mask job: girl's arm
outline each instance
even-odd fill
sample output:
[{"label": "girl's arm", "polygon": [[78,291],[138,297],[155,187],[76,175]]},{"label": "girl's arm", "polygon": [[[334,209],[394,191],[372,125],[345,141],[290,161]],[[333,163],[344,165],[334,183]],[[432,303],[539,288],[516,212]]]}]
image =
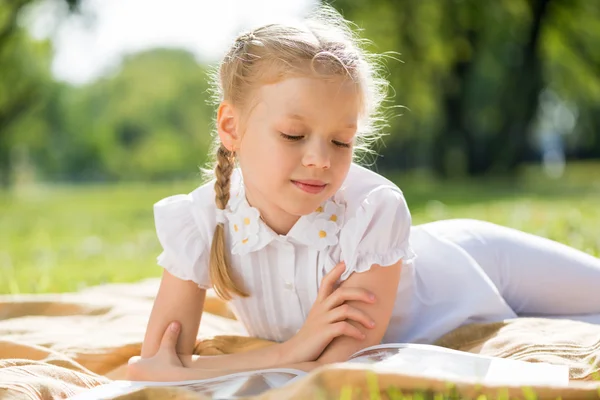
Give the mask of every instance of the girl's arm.
[{"label": "girl's arm", "polygon": [[150,358],[156,354],[168,325],[174,321],[179,321],[181,328],[176,348],[177,353],[183,364],[187,367],[206,369],[230,369],[234,365],[236,369],[267,368],[280,364],[281,351],[277,344],[245,353],[218,356],[192,357],[199,328],[205,298],[206,290],[199,288],[196,283],[179,279],[165,270],[159,288],[150,317],[143,344],[141,354],[141,358]]},{"label": "girl's arm", "polygon": [[[204,369],[193,368],[189,368],[182,365],[180,358],[176,352],[176,348],[181,330],[181,326],[177,323],[171,323],[167,329],[163,332],[157,351],[151,358],[145,358],[135,357],[129,362],[127,370],[127,379],[131,380],[164,382],[167,381],[185,381],[201,379],[207,379],[229,374],[261,369],[261,367],[256,365],[240,365],[239,360],[235,360],[227,369],[221,368]],[[281,367],[300,369],[308,372],[321,365],[316,362],[305,362],[292,365],[281,365]],[[213,356],[214,359],[220,359],[220,356]]]},{"label": "girl's arm", "polygon": [[206,291],[198,287],[196,283],[179,279],[164,269],[159,288],[150,316],[141,351],[141,358],[148,358],[154,356],[158,350],[164,333],[171,321],[178,321],[181,326],[181,332],[177,345],[177,353],[192,355],[194,349],[205,299]]},{"label": "girl's arm", "polygon": [[[188,377],[209,377],[252,369],[283,367],[297,368],[309,370],[323,364],[345,361],[358,350],[380,343],[386,331],[395,302],[402,261],[398,261],[395,265],[384,267],[373,265],[369,271],[353,274],[335,290],[333,286],[345,270],[345,265],[340,263],[324,277],[317,299],[302,329],[292,338],[285,342],[249,352],[220,356],[215,360],[213,356],[201,357],[192,361],[188,358],[182,361],[185,367],[206,369],[197,375],[192,371],[187,371]],[[372,302],[367,296],[375,292],[377,300]],[[374,326],[368,325],[371,320],[375,322]],[[328,304],[335,297],[334,304]]]},{"label": "girl's arm", "polygon": [[321,364],[325,364],[345,361],[356,352],[370,346],[376,345],[380,343],[387,329],[395,303],[402,264],[402,259],[393,266],[382,267],[374,264],[370,270],[360,273],[354,273],[340,285],[340,288],[347,287],[353,287],[362,288],[377,294],[377,302],[373,304],[357,301],[346,302],[351,306],[362,311],[371,317],[375,323],[374,329],[367,329],[354,321],[347,321],[365,334],[365,339],[361,341],[349,336],[342,336],[335,338],[323,352],[316,361]]},{"label": "girl's arm", "polygon": [[[358,343],[363,334],[349,321],[356,321],[364,327],[371,328],[369,316],[360,311],[342,304],[346,302],[374,304],[370,292],[360,287],[353,287],[333,289],[335,283],[345,270],[343,264],[339,264],[325,276],[318,295],[319,299],[313,306],[307,322],[295,337],[286,342],[247,352],[228,355],[200,357],[192,356],[193,346],[198,329],[205,293],[192,283],[179,280],[166,272],[151,317],[141,359],[137,357],[131,360],[128,366],[128,379],[166,381],[196,379],[203,379],[243,371],[279,367],[295,368],[309,371],[321,365],[323,361],[317,358],[336,336],[353,336]],[[173,321],[181,322],[175,332],[166,327]],[[351,276],[348,281],[355,281]],[[384,333],[385,328],[378,328]],[[181,319],[177,320],[173,316],[177,316]],[[358,348],[366,347],[359,344]]]}]

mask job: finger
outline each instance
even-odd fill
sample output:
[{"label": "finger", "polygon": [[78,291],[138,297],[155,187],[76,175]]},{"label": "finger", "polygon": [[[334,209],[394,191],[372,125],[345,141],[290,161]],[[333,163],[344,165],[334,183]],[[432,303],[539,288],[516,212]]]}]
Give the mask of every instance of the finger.
[{"label": "finger", "polygon": [[177,321],[170,323],[165,331],[161,340],[160,347],[161,349],[165,349],[172,350],[174,353],[175,351],[180,331],[180,325]]},{"label": "finger", "polygon": [[324,305],[326,309],[331,310],[335,308],[348,301],[360,301],[373,304],[376,300],[375,295],[371,292],[363,288],[353,287],[340,287],[331,294],[325,301]]},{"label": "finger", "polygon": [[339,279],[344,272],[346,267],[343,261],[336,265],[333,269],[326,274],[322,279],[317,298],[318,301],[323,301],[330,296],[333,292],[336,284]]},{"label": "finger", "polygon": [[343,304],[331,311],[327,316],[328,322],[331,323],[350,320],[357,322],[364,326],[365,328],[372,329],[375,325],[375,321],[366,313],[356,308],[352,307],[347,304]]},{"label": "finger", "polygon": [[347,322],[343,321],[332,324],[328,326],[328,332],[332,340],[337,337],[344,336],[352,337],[358,340],[362,340],[366,337],[358,328]]}]

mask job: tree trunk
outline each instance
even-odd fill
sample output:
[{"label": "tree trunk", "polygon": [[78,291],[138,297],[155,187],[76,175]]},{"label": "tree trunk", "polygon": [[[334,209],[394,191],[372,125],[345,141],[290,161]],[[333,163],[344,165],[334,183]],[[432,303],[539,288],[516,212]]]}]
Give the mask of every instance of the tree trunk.
[{"label": "tree trunk", "polygon": [[503,121],[498,132],[494,136],[492,149],[503,149],[494,154],[494,169],[501,173],[513,173],[525,157],[529,149],[528,140],[530,129],[537,113],[539,102],[539,94],[543,87],[542,66],[539,54],[539,45],[543,23],[547,16],[548,6],[551,0],[531,0],[529,3],[531,8],[532,22],[529,29],[527,41],[521,50],[521,56],[522,64],[511,67],[508,76],[515,77],[507,82],[506,88],[501,98],[502,102],[500,106],[503,114]]},{"label": "tree trunk", "polygon": [[442,104],[444,115],[444,127],[435,134],[433,146],[433,169],[439,177],[449,177],[448,160],[452,151],[459,147],[465,159],[465,173],[469,175],[476,175],[480,168],[480,153],[473,133],[467,122],[467,90],[475,64],[475,56],[480,43],[480,36],[472,19],[480,17],[477,7],[471,9],[470,20],[466,30],[458,30],[459,23],[455,4],[448,3],[447,13],[448,17],[448,29],[454,37],[463,37],[470,46],[470,57],[457,56],[454,64],[444,84],[444,89],[442,100]]}]

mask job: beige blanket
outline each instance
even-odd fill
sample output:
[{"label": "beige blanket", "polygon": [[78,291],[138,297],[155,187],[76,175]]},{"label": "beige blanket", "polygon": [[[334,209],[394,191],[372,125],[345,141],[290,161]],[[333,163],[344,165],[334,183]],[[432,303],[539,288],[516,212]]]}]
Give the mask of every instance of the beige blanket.
[{"label": "beige blanket", "polygon": [[[62,399],[96,385],[123,378],[124,367],[130,357],[139,353],[147,320],[158,285],[158,280],[149,280],[136,284],[118,284],[95,287],[74,294],[0,296],[0,399]],[[579,398],[600,397],[600,382],[594,381],[600,370],[600,326],[565,320],[518,319],[495,324],[471,325],[455,330],[441,339],[438,344],[450,348],[490,355],[530,361],[540,361],[570,365],[572,381],[569,388],[533,388],[540,398]],[[447,382],[367,369],[342,363],[320,369],[287,388],[266,392],[260,399],[314,398],[319,393],[337,394],[349,384],[367,394],[376,376],[377,389],[383,393],[393,386],[405,393],[415,390],[448,390]],[[238,352],[271,344],[247,336],[241,324],[235,321],[224,303],[211,294],[207,300],[207,311],[203,316],[196,349],[197,354],[209,355]],[[198,399],[198,395],[175,388],[152,388],[126,396],[126,400],[159,398]],[[455,382],[455,389],[466,395],[484,393],[496,395],[503,389],[514,395],[522,394],[522,388],[481,387],[467,381]]]}]

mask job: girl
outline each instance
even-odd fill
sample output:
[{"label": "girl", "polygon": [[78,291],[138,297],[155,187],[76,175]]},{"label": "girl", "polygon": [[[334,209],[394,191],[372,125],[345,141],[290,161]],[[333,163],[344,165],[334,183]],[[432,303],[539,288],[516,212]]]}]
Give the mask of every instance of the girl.
[{"label": "girl", "polygon": [[[221,64],[217,80],[219,103],[216,119],[216,156],[215,179],[190,193],[166,198],[155,205],[156,231],[164,250],[157,262],[165,268],[140,356],[129,364],[129,378],[162,381],[206,378],[242,370],[289,366],[308,370],[322,364],[343,361],[359,349],[382,342],[430,342],[466,323],[497,321],[522,315],[575,318],[600,323],[600,260],[558,243],[507,228],[473,220],[443,221],[414,227],[403,194],[392,182],[351,162],[354,156],[377,137],[374,125],[385,85],[341,16],[329,8],[323,8],[300,26],[266,25],[238,38]],[[277,342],[273,346],[240,354],[210,357],[191,357],[208,288],[230,301],[236,315],[251,335]]]}]

